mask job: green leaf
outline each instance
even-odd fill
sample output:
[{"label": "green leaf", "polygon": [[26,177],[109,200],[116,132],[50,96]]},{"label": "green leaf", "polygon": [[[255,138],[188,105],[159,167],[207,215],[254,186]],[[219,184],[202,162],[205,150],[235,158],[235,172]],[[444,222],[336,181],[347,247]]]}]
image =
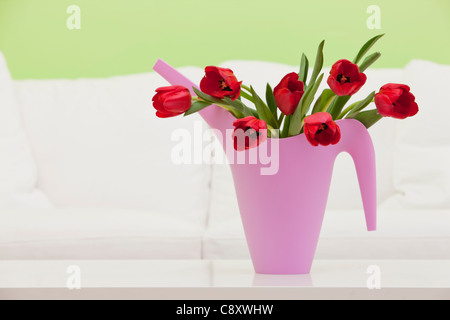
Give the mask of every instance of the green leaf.
[{"label": "green leaf", "polygon": [[308,113],[310,106],[314,99],[318,89],[322,81],[324,74],[321,74],[318,79],[313,86],[307,89],[307,91],[309,90],[309,92],[307,92],[307,95],[306,99],[302,102],[301,109],[301,115],[302,121],[304,116]]},{"label": "green leaf", "polygon": [[[323,49],[325,41],[323,40],[318,47],[316,58],[312,74],[310,81],[296,109],[292,115],[292,117],[288,117],[285,121],[286,123],[283,129],[283,131],[287,128],[288,132],[286,133],[290,136],[294,136],[297,135],[301,132],[302,122],[304,116],[308,111],[320,84],[323,78],[323,73],[320,77],[320,81],[316,81],[323,66]],[[303,55],[301,65],[301,74],[306,71],[307,72],[306,67],[308,63],[305,55]],[[289,121],[289,124],[286,122]]]},{"label": "green leaf", "polygon": [[197,101],[193,102],[190,108],[190,109],[185,112],[184,116],[187,116],[197,112],[211,105],[211,103],[207,102],[200,101]]},{"label": "green leaf", "polygon": [[223,104],[215,104],[218,106],[230,112],[235,118],[239,119],[244,118],[244,116],[242,112],[241,112],[235,108],[234,107]]},{"label": "green leaf", "polygon": [[360,101],[359,101],[357,102],[356,102],[352,104],[341,112],[340,115],[334,120],[338,120],[344,118],[344,116],[348,114],[354,107],[360,103]]},{"label": "green leaf", "polygon": [[362,110],[370,104],[373,100],[375,95],[375,91],[373,91],[363,100],[362,100],[354,105],[354,107],[350,110],[349,114],[349,118],[350,117],[354,115]]},{"label": "green leaf", "polygon": [[269,83],[267,83],[266,90],[266,98],[267,104],[270,110],[275,117],[276,117],[277,113],[277,106],[273,92],[273,91]]},{"label": "green leaf", "polygon": [[329,107],[328,106],[327,112],[331,114],[333,119],[337,119],[340,114],[341,113],[344,106],[348,101],[351,97],[351,96],[346,95],[348,96],[337,96],[336,99],[335,98]]},{"label": "green leaf", "polygon": [[226,106],[225,101],[218,99],[206,94],[199,90],[194,87],[193,88],[194,92],[196,93],[198,97],[202,99],[211,104],[215,104],[225,109],[231,113],[234,116],[239,119],[244,117],[244,113],[240,109],[235,107],[231,105],[227,105]]},{"label": "green leaf", "polygon": [[306,84],[308,74],[309,62],[305,54],[302,54],[302,56],[300,66],[299,76],[299,80]]},{"label": "green leaf", "polygon": [[250,89],[255,102],[256,109],[260,119],[261,119],[267,122],[266,123],[274,128],[278,128],[278,123],[277,121],[270,110],[265,104],[263,101],[257,94],[251,85]]},{"label": "green leaf", "polygon": [[216,105],[230,112],[235,118],[240,119],[245,117],[243,113],[237,109],[231,106],[227,105],[223,104],[218,104]]},{"label": "green leaf", "polygon": [[372,38],[363,45],[363,46],[358,53],[353,62],[353,63],[357,64],[370,49],[384,34],[380,34]]},{"label": "green leaf", "polygon": [[288,135],[293,136],[300,134],[301,131],[303,118],[307,112],[314,98],[315,93],[316,93],[321,82],[323,78],[323,74],[321,74],[318,80],[314,84],[309,86],[302,97],[297,108],[293,114],[290,123]]},{"label": "green leaf", "polygon": [[315,105],[314,103],[313,109],[311,113],[312,114],[316,112],[318,112],[314,110],[319,110],[320,106],[322,103],[322,93],[316,100]]},{"label": "green leaf", "polygon": [[216,98],[204,93],[201,91],[194,87],[193,86],[193,90],[198,97],[206,101],[207,101],[215,103],[222,103],[222,100]]},{"label": "green leaf", "polygon": [[368,129],[381,119],[382,119],[382,116],[377,112],[379,111],[375,109],[373,110],[369,110],[357,113],[357,114],[352,117],[351,118],[351,119],[355,119],[361,122]]},{"label": "green leaf", "polygon": [[318,99],[313,109],[312,113],[320,112],[327,109],[329,105],[336,96],[334,92],[330,89],[324,89],[321,95]]},{"label": "green leaf", "polygon": [[324,39],[319,45],[317,52],[316,58],[312,74],[308,87],[314,84],[323,66],[323,49],[325,41]]},{"label": "green leaf", "polygon": [[278,120],[279,128],[281,128],[283,121],[285,117],[285,114],[281,113],[280,118]]},{"label": "green leaf", "polygon": [[304,100],[306,100],[308,94],[313,86],[311,86],[307,88],[307,89],[300,100],[299,104],[298,105],[293,114],[291,114],[289,118],[286,118],[286,123],[289,119],[289,127],[287,135],[290,136],[294,136],[299,134],[301,130],[302,122],[302,105]]},{"label": "green leaf", "polygon": [[242,97],[254,103],[254,100],[252,96],[245,92],[246,91],[241,90],[240,95],[239,99],[240,98]]},{"label": "green leaf", "polygon": [[363,62],[359,67],[360,72],[363,72],[376,61],[380,58],[381,54],[380,52],[376,52],[372,54],[365,58]]},{"label": "green leaf", "polygon": [[233,101],[233,100],[228,97],[224,97],[224,102],[233,107],[243,114],[245,116],[251,116],[253,115],[250,110],[242,101],[238,100],[238,99]]},{"label": "green leaf", "polygon": [[292,115],[287,115],[285,119],[283,128],[280,136],[281,138],[285,138],[288,137],[289,128],[292,117]]},{"label": "green leaf", "polygon": [[249,109],[253,117],[254,116],[255,118],[259,118],[259,116],[257,112],[257,110],[251,108]]}]

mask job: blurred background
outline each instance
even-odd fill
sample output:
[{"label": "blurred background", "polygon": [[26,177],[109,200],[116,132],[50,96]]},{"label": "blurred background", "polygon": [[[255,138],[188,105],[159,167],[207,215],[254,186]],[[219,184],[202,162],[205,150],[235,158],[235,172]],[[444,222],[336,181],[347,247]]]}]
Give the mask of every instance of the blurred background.
[{"label": "blurred background", "polygon": [[[35,283],[66,283],[66,273],[43,266],[43,275],[31,264],[7,264],[4,260],[44,260],[197,259],[214,260],[250,258],[229,166],[209,163],[177,165],[172,156],[180,142],[171,137],[176,130],[183,129],[196,139],[188,149],[197,147],[196,124],[203,124],[199,114],[162,120],[157,118],[151,100],[156,88],[167,85],[163,78],[151,70],[159,57],[196,83],[200,82],[206,65],[216,65],[233,69],[240,80],[261,92],[269,81],[273,88],[285,74],[297,70],[303,52],[313,65],[319,42],[325,40],[324,59],[325,78],[332,63],[343,58],[352,60],[365,42],[376,35],[386,34],[370,52],[380,51],[383,55],[367,72],[367,83],[352,99],[361,99],[388,82],[409,84],[419,106],[419,115],[404,121],[389,118],[370,128],[377,156],[378,231],[367,233],[358,183],[352,160],[348,154],[340,155],[336,163],[322,231],[316,254],[317,259],[397,259],[413,260],[422,270],[416,274],[402,268],[399,278],[407,279],[410,287],[432,274],[433,288],[448,288],[448,281],[443,281],[450,257],[450,143],[448,131],[450,79],[450,0],[323,0],[317,1],[287,0],[0,0],[0,300],[5,284],[11,286],[9,279],[20,279],[14,285],[18,288],[32,288]],[[197,275],[188,280],[201,285],[213,283],[216,279],[199,267]],[[201,151],[212,157],[206,138]],[[444,268],[433,264],[435,260],[447,260]],[[431,265],[417,264],[417,260],[430,260]],[[169,284],[181,280],[171,274]],[[128,273],[133,276],[136,269],[132,263]],[[176,271],[184,280],[187,273]],[[319,92],[327,86],[324,80]]]},{"label": "blurred background", "polygon": [[[387,33],[375,48],[384,54],[374,67],[403,67],[412,59],[422,59],[450,65],[450,44],[447,33],[450,29],[450,0],[417,1],[413,0],[343,0],[339,1],[265,0],[230,0],[226,1],[208,0],[126,0],[101,1],[97,0],[0,0],[0,49],[6,57],[13,79],[34,78],[38,79],[53,78],[101,77],[150,71],[157,58],[162,58],[176,67],[185,66],[203,66],[233,59],[269,61],[297,65],[303,52],[313,60],[317,46],[322,39],[326,39],[325,56],[325,65],[330,65],[339,58],[352,59],[362,44],[371,37],[380,33]],[[70,30],[66,24],[71,15],[67,10],[73,4],[80,8],[80,29]],[[380,24],[375,23],[377,11],[369,10],[372,5],[379,9]]]}]

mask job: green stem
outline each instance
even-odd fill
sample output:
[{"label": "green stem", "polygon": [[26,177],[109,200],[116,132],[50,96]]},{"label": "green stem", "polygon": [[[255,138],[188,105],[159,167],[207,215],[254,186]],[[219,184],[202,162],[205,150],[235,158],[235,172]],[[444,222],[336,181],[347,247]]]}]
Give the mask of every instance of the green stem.
[{"label": "green stem", "polygon": [[[364,104],[365,100],[359,101],[352,104],[345,109],[337,118],[337,119],[341,119],[345,117],[348,118],[348,117],[352,117],[357,113],[361,112],[367,105],[375,101],[372,99]],[[372,95],[376,94],[374,93],[370,94]],[[353,109],[355,109],[356,110],[352,112]]]},{"label": "green stem", "polygon": [[280,131],[276,129],[269,125],[267,125],[268,131],[268,137],[273,138],[279,139],[279,135],[276,133]]},{"label": "green stem", "polygon": [[241,88],[242,88],[249,92],[250,94],[252,92],[250,87],[247,86],[243,84],[241,84]]},{"label": "green stem", "polygon": [[304,120],[303,118],[301,125],[300,133],[301,135],[304,131]]},{"label": "green stem", "polygon": [[343,108],[348,101],[351,97],[351,96],[346,95],[348,96],[338,96],[329,107],[327,111],[328,112],[330,113],[333,119],[336,119],[341,113]]},{"label": "green stem", "polygon": [[238,119],[244,118],[246,116],[243,113],[238,110],[237,110],[234,108],[230,108],[231,106],[227,104],[219,103],[211,103],[218,106],[228,111],[234,116]]},{"label": "green stem", "polygon": [[[237,110],[230,105],[225,102],[221,103],[217,102],[205,101],[204,99],[197,97],[192,97],[193,102],[194,101],[198,101],[205,102],[216,105],[228,111],[234,116],[238,119],[246,117],[245,116],[245,114],[238,110]],[[248,115],[252,114],[249,108],[247,108],[249,111]]]},{"label": "green stem", "polygon": [[343,111],[342,112],[336,119],[337,120],[344,118],[345,115],[347,115],[347,113],[351,111],[355,105],[356,104],[353,104],[349,106]]},{"label": "green stem", "polygon": [[293,115],[288,115],[285,120],[284,123],[283,129],[281,133],[281,137],[284,138],[288,136],[289,128],[292,116]]},{"label": "green stem", "polygon": [[336,95],[334,96],[332,97],[334,98],[329,99],[329,101],[323,106],[321,110],[318,111],[321,112],[326,112],[331,104],[339,97]]},{"label": "green stem", "polygon": [[197,101],[203,102],[207,102],[221,107],[226,109],[230,106],[228,104],[224,103],[212,102],[206,101],[203,99],[196,97],[192,97],[192,100]]},{"label": "green stem", "polygon": [[246,99],[252,102],[253,104],[254,102],[254,98],[250,95],[244,91],[241,90],[241,91],[240,95]]},{"label": "green stem", "polygon": [[281,113],[280,118],[278,120],[279,127],[281,128],[281,126],[283,122],[285,115],[286,114]]}]

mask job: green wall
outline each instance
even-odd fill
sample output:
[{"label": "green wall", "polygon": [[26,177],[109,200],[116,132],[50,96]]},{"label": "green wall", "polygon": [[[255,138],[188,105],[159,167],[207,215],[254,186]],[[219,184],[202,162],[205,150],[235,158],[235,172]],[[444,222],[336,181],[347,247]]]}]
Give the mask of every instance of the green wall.
[{"label": "green wall", "polygon": [[[7,58],[14,79],[35,78],[53,78],[100,77],[150,71],[156,59],[160,57],[175,66],[193,65],[204,66],[232,59],[263,60],[294,64],[298,64],[302,51],[313,61],[317,45],[322,39],[326,39],[325,56],[325,65],[330,65],[339,58],[353,58],[360,46],[369,38],[380,33],[387,33],[375,48],[384,54],[374,67],[402,67],[414,58],[428,59],[440,63],[450,64],[450,0],[409,1],[405,0],[328,0],[324,1],[280,0],[157,0],[0,0],[0,49]],[[69,5],[78,5],[81,10],[81,30],[69,30],[65,24],[69,15],[65,12]],[[381,30],[370,30],[365,24],[370,15],[366,11],[369,5],[377,5],[381,10]]]}]

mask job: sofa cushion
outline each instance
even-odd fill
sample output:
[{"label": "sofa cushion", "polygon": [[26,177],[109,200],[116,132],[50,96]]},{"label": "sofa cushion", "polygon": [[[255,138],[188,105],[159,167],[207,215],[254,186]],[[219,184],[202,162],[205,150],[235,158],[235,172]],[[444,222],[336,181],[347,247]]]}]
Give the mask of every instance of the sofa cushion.
[{"label": "sofa cushion", "polygon": [[51,204],[42,192],[36,189],[37,177],[37,171],[36,166],[22,122],[21,116],[16,101],[13,84],[6,62],[0,51],[0,208],[37,207],[51,207]]},{"label": "sofa cushion", "polygon": [[[89,207],[134,209],[160,213],[200,224],[204,223],[208,208],[210,166],[203,164],[176,164],[172,156],[173,149],[180,143],[173,138],[175,131],[183,129],[189,134],[193,134],[195,125],[201,120],[198,115],[165,119],[157,119],[151,100],[157,87],[169,85],[162,77],[155,73],[141,74],[100,79],[56,80],[30,80],[16,81],[19,104],[24,116],[24,121],[37,162],[39,175],[38,185],[58,207]],[[200,81],[203,72],[200,68],[186,67],[179,69],[195,81]]]},{"label": "sofa cushion", "polygon": [[6,260],[23,259],[194,259],[201,259],[201,238],[202,230],[197,224],[156,212],[126,210],[79,208],[65,209],[8,210],[0,210],[0,259]]},{"label": "sofa cushion", "polygon": [[[327,210],[325,215],[322,229],[316,253],[316,258],[323,259],[450,259],[450,210],[404,210],[390,211],[386,210],[379,212],[378,231],[367,232],[366,229],[363,210]],[[213,226],[209,226],[204,235],[203,255],[205,259],[242,259],[250,257],[241,220],[238,217]]]},{"label": "sofa cushion", "polygon": [[450,117],[450,109],[448,99],[448,95],[450,91],[450,65],[441,65],[428,61],[414,60],[405,67],[405,78],[416,98],[420,111],[413,117],[399,122],[397,131],[396,148],[393,161],[394,173],[393,177],[396,193],[386,204],[387,208],[430,209],[450,209],[450,136],[447,122]]}]

